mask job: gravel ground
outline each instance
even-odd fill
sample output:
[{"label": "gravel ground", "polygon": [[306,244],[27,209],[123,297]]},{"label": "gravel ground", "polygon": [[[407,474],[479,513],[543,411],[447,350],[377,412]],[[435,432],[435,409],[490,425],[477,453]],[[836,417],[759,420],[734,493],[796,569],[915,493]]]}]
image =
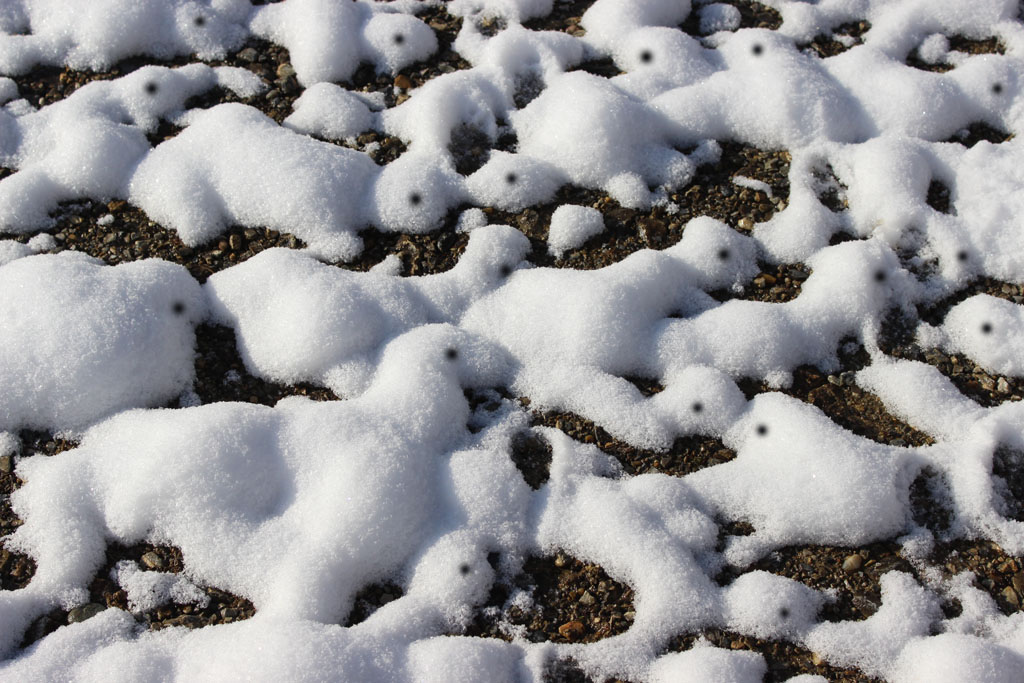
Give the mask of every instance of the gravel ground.
[{"label": "gravel ground", "polygon": [[[783,208],[788,200],[789,154],[784,150],[762,150],[724,141],[721,162],[700,168],[692,183],[671,196],[679,212],[627,210],[600,192],[569,186],[561,189],[553,201],[512,214],[485,207],[490,222],[514,225],[531,239],[530,262],[542,266],[593,269],[614,263],[642,248],[666,248],[681,239],[683,225],[693,216],[710,215],[745,233]],[[529,558],[519,576],[501,578],[466,633],[479,636],[557,642],[591,642],[627,630],[633,615],[632,589],[608,576],[600,567],[562,553]],[[303,247],[296,237],[264,229],[232,228],[223,238],[194,248],[123,201],[64,203],[55,214],[55,251],[80,250],[113,264],[157,256],[183,265],[200,281],[269,247]],[[837,592],[823,619],[866,619],[880,607],[879,577],[892,568],[920,575],[895,543],[878,543],[859,548],[796,546],[778,550],[742,571],[761,569]],[[841,369],[832,375],[804,365],[786,393],[817,406],[839,425],[882,444],[917,446],[931,439],[889,414],[877,398],[855,386],[851,374],[867,363],[866,353],[855,341],[840,343]],[[967,359],[915,345],[912,333],[918,319],[937,325],[956,302],[980,292],[1024,303],[1024,288],[983,278],[909,319],[893,314],[886,323],[883,350],[893,356],[923,361],[937,367],[967,396],[985,407],[1022,399],[1023,381],[984,372]],[[298,394],[321,400],[338,400],[329,390],[308,385],[279,386],[246,373],[229,328],[203,324],[197,331],[196,391],[203,402],[234,400],[272,405],[283,396]],[[732,459],[736,454],[714,438],[681,437],[666,454],[632,448],[576,414],[533,412],[533,424],[556,428],[615,457],[628,475],[656,471],[679,476]],[[991,594],[1005,613],[1019,612],[1024,594],[1024,563],[988,541],[938,542],[929,561],[946,576],[973,571],[975,585]],[[363,271],[394,253],[408,276],[439,272],[452,268],[465,246],[467,236],[451,232],[459,210],[449,214],[444,230],[427,235],[388,234],[371,228],[361,233],[367,248],[357,261],[339,266]],[[144,544],[131,547],[111,546],[90,587],[92,603],[69,613],[57,610],[37,622],[26,636],[25,646],[67,623],[107,608],[126,609],[126,596],[108,577],[115,562],[129,558],[158,571],[181,572],[183,559],[176,548]],[[767,642],[719,630],[678,634],[666,650],[685,650],[701,637],[722,647],[760,651],[769,663],[768,681],[780,681],[799,673],[815,673],[836,681],[870,681],[857,671],[832,668],[813,653],[789,643]],[[461,22],[438,7],[422,15],[439,35],[441,50],[429,63],[413,65],[392,78],[361,67],[347,87],[384,93],[389,107],[406,99],[410,90],[436,76],[470,66],[450,49]],[[281,122],[301,92],[285,49],[255,39],[217,64],[247,67],[267,81],[268,92],[244,101]],[[255,612],[250,602],[208,586],[209,605],[170,605],[136,616],[150,630],[175,625],[195,628],[247,618]],[[154,60],[130,59],[101,74],[46,67],[16,79],[22,94],[37,106],[59,101],[90,80],[118,77]],[[592,206],[604,213],[606,231],[557,259],[547,253],[546,237],[552,211],[564,202]],[[712,292],[720,301],[736,298],[773,302],[793,300],[810,271],[802,264],[761,265],[761,272],[743,292]],[[949,512],[942,505],[944,482],[934,473],[925,472],[913,483],[912,500],[915,520],[940,534],[948,526]],[[507,136],[493,143],[471,128],[455,134],[452,147],[460,173],[470,173],[485,162],[491,149],[514,149],[515,137]],[[534,489],[546,482],[552,452],[542,438],[524,432],[516,442],[512,458]],[[995,474],[1004,479],[1008,515],[1024,520],[1023,454],[1003,449],[996,456]],[[558,5],[552,16],[527,23],[527,28],[584,34],[578,22],[591,0],[576,0]],[[402,594],[402,587],[385,582],[362,589],[347,623],[354,624]],[[26,586],[35,569],[32,559],[0,548],[0,589]],[[21,523],[10,510],[9,495],[19,484],[9,457],[0,458],[0,536],[9,534]],[[819,36],[803,49],[822,57],[834,55],[857,43],[870,25],[861,21],[838,29],[847,39]],[[368,130],[353,146],[372,150],[377,163],[388,163],[406,150],[402,141]],[[21,432],[22,452],[55,456],[76,444],[51,434]],[[738,1],[743,27],[778,28],[779,14],[759,3]],[[822,201],[835,212],[846,209],[843,189],[829,169],[822,169]],[[999,41],[950,36],[951,48],[968,52],[1002,52]],[[957,142],[970,146],[983,139],[999,144],[1008,134],[978,122]],[[553,681],[588,681],[571,661],[552,661],[548,678]],[[732,183],[736,174],[764,181],[773,189],[770,197]],[[928,202],[940,212],[949,208],[949,189],[933,182]],[[239,98],[219,89],[188,103],[201,108]],[[752,533],[750,525],[722,519],[722,537]],[[582,69],[609,77],[619,72],[608,60],[580,65]],[[648,396],[662,389],[648,378],[627,378]],[[166,123],[150,138],[153,145],[174,136],[179,130]],[[516,96],[520,107],[537,93],[537,84],[526,82]],[[472,407],[486,409],[491,397],[467,391]],[[935,72],[948,67],[925,64],[912,52],[907,64]],[[757,382],[740,383],[748,397],[768,390]],[[724,570],[715,580],[725,586],[740,570]],[[530,409],[529,397],[514,397],[497,387],[502,395]],[[681,28],[699,36],[695,17]],[[922,274],[928,268],[907,258],[907,266]],[[503,27],[492,22],[480,28],[494,33]],[[943,607],[952,616],[961,608],[954,602]],[[109,214],[114,222],[102,227],[98,221]],[[834,243],[854,238],[837,234]]]}]

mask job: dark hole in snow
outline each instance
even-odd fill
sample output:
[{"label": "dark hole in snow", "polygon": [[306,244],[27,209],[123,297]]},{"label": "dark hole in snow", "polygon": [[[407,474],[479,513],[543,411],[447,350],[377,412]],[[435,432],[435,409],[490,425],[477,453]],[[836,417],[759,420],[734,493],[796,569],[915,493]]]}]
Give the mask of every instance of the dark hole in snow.
[{"label": "dark hole in snow", "polygon": [[756,429],[758,436],[766,436],[768,432],[768,427],[764,424],[759,424]]},{"label": "dark hole in snow", "polygon": [[992,92],[997,95],[1001,94],[1003,91],[1003,87],[1001,83],[997,83],[992,86]]},{"label": "dark hole in snow", "polygon": [[730,255],[730,251],[725,248],[718,250],[718,256],[719,260],[724,261],[729,259]]},{"label": "dark hole in snow", "polygon": [[693,412],[695,413],[699,413],[703,411],[703,404],[700,402],[694,402],[691,407]]},{"label": "dark hole in snow", "polygon": [[779,609],[779,616],[781,620],[786,620],[790,617],[790,613],[789,608],[783,607]]},{"label": "dark hole in snow", "polygon": [[205,25],[206,21],[204,16],[196,16],[194,20],[194,22],[195,26],[200,27],[206,26]]},{"label": "dark hole in snow", "polygon": [[640,58],[641,62],[645,63],[649,63],[653,61],[653,54],[650,50],[645,50],[640,54]]},{"label": "dark hole in snow", "polygon": [[448,360],[456,360],[458,356],[458,352],[456,348],[451,347],[446,350],[445,355]]},{"label": "dark hole in snow", "polygon": [[172,312],[176,315],[181,315],[185,312],[186,308],[185,303],[177,301],[172,304]]},{"label": "dark hole in snow", "polygon": [[981,325],[981,329],[982,333],[987,334],[991,334],[993,327],[990,322],[986,322]]},{"label": "dark hole in snow", "polygon": [[513,172],[511,172],[506,175],[506,181],[510,184],[514,184],[518,181],[517,175]]},{"label": "dark hole in snow", "polygon": [[756,42],[752,47],[752,52],[755,56],[759,56],[763,53],[764,49],[762,45]]},{"label": "dark hole in snow", "polygon": [[146,83],[144,87],[147,94],[151,95],[155,95],[158,91],[158,85],[154,82],[151,81]]},{"label": "dark hole in snow", "polygon": [[508,277],[512,272],[512,267],[508,265],[502,265],[500,269],[500,273],[502,277]]},{"label": "dark hole in snow", "polygon": [[409,199],[411,205],[415,206],[419,205],[422,201],[422,197],[419,193],[415,193],[410,194]]},{"label": "dark hole in snow", "polygon": [[459,570],[462,575],[467,575],[470,573],[471,569],[469,565],[465,563],[464,563],[460,565]]},{"label": "dark hole in snow", "polygon": [[886,280],[886,276],[885,272],[881,271],[876,271],[874,275],[875,281],[881,283]]},{"label": "dark hole in snow", "polygon": [[962,262],[966,262],[968,260],[969,256],[967,252],[963,250],[962,250],[957,253],[957,259]]},{"label": "dark hole in snow", "polygon": [[398,45],[402,45],[403,44],[405,39],[403,34],[394,34],[393,40],[394,44]]}]

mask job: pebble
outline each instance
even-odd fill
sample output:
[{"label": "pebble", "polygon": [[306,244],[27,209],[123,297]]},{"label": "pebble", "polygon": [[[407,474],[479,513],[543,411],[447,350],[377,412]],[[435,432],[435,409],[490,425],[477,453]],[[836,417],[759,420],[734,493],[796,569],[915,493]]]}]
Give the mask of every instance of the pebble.
[{"label": "pebble", "polygon": [[11,473],[13,469],[13,460],[11,455],[0,456],[0,472],[7,473]]},{"label": "pebble", "polygon": [[243,241],[241,235],[235,233],[230,235],[229,240],[229,246],[233,251],[237,251],[241,249],[243,245]]},{"label": "pebble", "polygon": [[238,53],[238,58],[242,61],[248,62],[250,63],[256,61],[258,55],[256,49],[249,47],[242,50]]},{"label": "pebble", "polygon": [[571,621],[559,626],[558,631],[560,635],[568,640],[576,640],[583,636],[584,632],[584,626],[582,622],[578,621]]},{"label": "pebble", "polygon": [[150,551],[142,555],[141,562],[145,567],[151,570],[160,570],[164,568],[165,564],[162,558],[157,553]]},{"label": "pebble", "polygon": [[996,382],[991,377],[985,376],[979,376],[979,382],[980,386],[986,391],[992,392],[996,390]]},{"label": "pebble", "polygon": [[279,65],[276,70],[276,74],[279,79],[286,79],[292,76],[295,76],[296,72],[293,66],[290,63],[286,62]]},{"label": "pebble", "polygon": [[400,74],[395,77],[394,82],[394,86],[403,90],[407,90],[412,88],[413,84],[410,78],[404,74]]},{"label": "pebble", "polygon": [[589,591],[585,591],[578,601],[580,605],[589,606],[593,605],[597,601],[594,597]]},{"label": "pebble", "polygon": [[1013,587],[1007,586],[1002,592],[1003,597],[1008,602],[1014,605],[1019,605],[1020,603],[1019,599],[1016,592]]},{"label": "pebble", "polygon": [[845,558],[842,564],[842,569],[849,573],[857,572],[861,567],[863,563],[863,559],[861,555],[857,554],[852,554]]},{"label": "pebble", "polygon": [[645,218],[640,221],[640,228],[645,241],[651,244],[656,244],[663,240],[667,232],[665,224],[660,220],[653,218]]},{"label": "pebble", "polygon": [[106,610],[106,606],[96,603],[87,603],[71,610],[68,614],[67,620],[69,624],[83,622]]},{"label": "pebble", "polygon": [[814,666],[820,666],[824,664],[825,660],[816,652],[811,652],[811,660]]},{"label": "pebble", "polygon": [[1010,388],[1008,383],[1006,379],[1001,377],[996,384],[996,391],[1001,394],[1006,394],[1010,393]]},{"label": "pebble", "polygon": [[565,566],[568,562],[567,556],[563,553],[558,553],[554,561],[555,566],[560,568]]},{"label": "pebble", "polygon": [[744,217],[739,220],[737,224],[740,229],[745,230],[753,230],[753,223],[750,218]]}]

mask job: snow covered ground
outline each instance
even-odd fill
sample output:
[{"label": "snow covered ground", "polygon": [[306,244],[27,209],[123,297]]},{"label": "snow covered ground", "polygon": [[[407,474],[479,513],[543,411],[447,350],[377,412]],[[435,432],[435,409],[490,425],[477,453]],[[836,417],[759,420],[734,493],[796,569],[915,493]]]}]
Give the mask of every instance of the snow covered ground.
[{"label": "snow covered ground", "polygon": [[[36,563],[26,587],[0,591],[0,680],[184,680],[540,681],[551,660],[571,658],[591,677],[646,681],[761,681],[769,667],[760,654],[698,644],[668,653],[670,639],[710,628],[799,645],[830,665],[893,681],[1020,681],[1024,667],[1024,612],[1005,613],[968,573],[943,573],[930,555],[937,542],[991,540],[1010,557],[1024,556],[1024,523],[1013,515],[1012,490],[994,465],[998,450],[1024,451],[1024,403],[1012,399],[982,406],[933,365],[887,353],[885,322],[963,293],[978,279],[1024,285],[1024,29],[1017,0],[762,0],[783,20],[776,30],[741,28],[740,5],[669,0],[595,0],[572,31],[534,31],[521,25],[559,10],[560,0],[452,0],[445,9],[464,20],[454,48],[469,67],[439,74],[397,100],[349,87],[361,63],[391,75],[432,58],[440,42],[421,14],[439,2],[294,0],[252,6],[248,0],[0,0],[0,195],[0,451],[23,483],[9,498],[22,524],[3,544]],[[728,224],[707,216],[687,219],[678,242],[587,271],[539,264],[528,236],[489,217],[550,202],[566,184],[597,191],[624,209],[679,215],[678,196],[729,142],[790,153],[789,196],[769,220]],[[528,557],[559,552],[592,562],[635,592],[630,628],[595,642],[533,642],[510,628],[510,641],[459,635],[498,582],[518,574]],[[183,266],[155,259],[115,265],[53,246],[54,214],[64,202],[123,200],[195,248],[242,226],[290,233],[307,247],[269,249],[198,282]],[[252,601],[255,617],[201,628],[146,631],[130,610],[108,609],[19,647],[32,624],[52,610],[81,607],[110,546],[144,542],[180,548],[184,570],[176,575],[122,562],[113,573],[136,614],[165,602],[200,603],[210,585]],[[876,540],[897,542],[915,570],[881,576],[881,607],[865,620],[829,621],[821,613],[835,595],[750,565],[794,544],[860,547]],[[920,348],[955,354],[1005,382],[1024,376],[1024,312],[1019,301],[974,293],[911,332]],[[881,443],[845,429],[816,407],[785,393],[801,365],[836,374],[850,344],[868,355],[854,383],[928,438],[925,446]],[[213,323],[231,327],[248,373],[275,383],[326,386],[344,401],[286,398],[273,406],[201,401],[194,390],[196,326]],[[736,458],[684,475],[626,473],[614,457],[555,428],[531,427],[530,411],[509,396],[529,398],[530,410],[569,412],[592,421],[621,443],[658,452],[690,434],[718,439]],[[264,92],[267,83],[246,68],[203,64],[237,52],[253,36],[287,49],[302,93],[283,124],[238,101],[187,110],[186,103],[218,88],[244,99]],[[414,235],[435,232],[453,215],[469,242],[452,270],[406,276],[394,256],[363,273],[335,266],[360,256],[365,228]],[[19,78],[44,65],[101,71],[139,53],[163,62],[89,84],[38,110],[19,94]],[[551,217],[547,248],[553,262],[605,231],[597,207],[564,205]],[[809,269],[798,296],[782,304],[743,298],[766,265],[796,263]],[[514,134],[516,143],[467,175],[457,173],[451,138],[468,125],[492,142]],[[513,442],[532,428],[552,449],[548,479],[533,490],[512,459]],[[911,484],[928,470],[951,517],[939,533],[911,515]],[[363,587],[387,580],[403,592],[356,626],[342,627]],[[407,151],[381,166],[354,139],[370,129],[401,139]],[[19,451],[23,429],[57,434],[80,445],[53,456]],[[961,144],[981,123],[1006,141]],[[604,59],[620,74],[610,78],[574,67]],[[772,196],[766,182],[737,175],[736,187]],[[831,35],[836,54],[824,58],[804,46]],[[837,213],[821,202],[827,182],[844,204]],[[720,537],[730,522],[745,522],[754,533]],[[998,50],[958,50],[955,46],[990,39]],[[152,134],[168,124],[182,130],[153,146]],[[749,397],[740,387],[751,380],[775,389]],[[484,408],[467,400],[467,388],[489,398]],[[653,396],[626,378],[656,381]],[[871,27],[855,37],[843,28],[859,21]],[[935,186],[948,191],[948,206],[935,205]]]}]

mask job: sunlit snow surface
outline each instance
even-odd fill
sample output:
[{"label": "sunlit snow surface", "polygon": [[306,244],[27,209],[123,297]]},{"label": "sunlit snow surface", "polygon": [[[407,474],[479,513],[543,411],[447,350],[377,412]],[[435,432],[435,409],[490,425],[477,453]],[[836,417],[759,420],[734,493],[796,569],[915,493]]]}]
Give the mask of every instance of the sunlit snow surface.
[{"label": "sunlit snow surface", "polygon": [[[79,254],[35,255],[49,244],[0,242],[0,448],[9,451],[19,428],[80,434],[81,446],[56,456],[18,457],[13,509],[25,523],[5,543],[39,565],[27,588],[0,593],[0,680],[540,681],[546,660],[570,655],[591,675],[654,681],[760,681],[767,667],[760,655],[705,647],[663,656],[669,638],[711,627],[800,644],[832,663],[895,681],[1015,681],[1024,669],[1024,612],[1006,618],[988,595],[957,579],[923,584],[899,571],[882,576],[882,607],[864,622],[826,622],[818,615],[829,596],[786,578],[754,570],[721,589],[712,578],[727,563],[741,568],[783,545],[898,541],[919,558],[932,537],[909,513],[909,485],[925,466],[945,476],[952,505],[951,537],[990,539],[1015,556],[1024,553],[1024,524],[1005,517],[991,468],[996,447],[1024,448],[1024,409],[1019,402],[983,409],[932,366],[885,356],[876,343],[886,311],[937,301],[979,275],[1024,284],[1024,35],[1017,0],[763,0],[784,18],[779,31],[738,30],[734,7],[677,0],[597,0],[581,19],[585,37],[527,30],[519,23],[552,12],[553,0],[454,0],[447,9],[467,19],[454,47],[473,68],[437,76],[393,109],[339,86],[364,61],[389,74],[434,54],[439,43],[412,1],[289,0],[253,8],[246,0],[8,0],[0,3],[0,75],[22,75],[38,64],[105,69],[128,55],[221,57],[255,35],[287,47],[305,93],[283,127],[243,104],[184,112],[187,99],[219,86],[252,95],[262,84],[246,70],[201,65],[146,67],[119,79],[95,82],[37,112],[0,77],[0,165],[17,171],[0,181],[0,232],[31,233],[46,228],[59,201],[124,198],[193,246],[219,236],[227,225],[267,226],[303,237],[308,251],[270,250],[197,284],[180,266],[154,261],[111,267]],[[635,209],[665,202],[715,150],[713,139],[791,151],[788,207],[745,236],[708,217],[691,220],[677,246],[640,252],[596,272],[530,267],[526,237],[468,212],[469,245],[455,269],[435,276],[400,277],[388,262],[364,274],[320,263],[359,255],[361,227],[418,234],[435,230],[450,211],[467,206],[515,210],[549,200],[567,182],[598,190]],[[512,576],[529,555],[557,550],[597,564],[635,590],[635,618],[628,632],[591,644],[510,643],[453,636],[486,598],[498,572]],[[152,578],[128,565],[116,572],[134,609],[198,596],[196,586],[213,585],[251,600],[258,611],[251,620],[194,630],[141,631],[130,613],[112,609],[17,650],[27,625],[53,608],[82,605],[109,542],[177,545],[186,565],[181,579]],[[506,387],[538,408],[572,410],[633,445],[660,450],[690,433],[719,437],[737,458],[686,476],[624,475],[612,458],[555,430],[538,430],[554,449],[549,482],[531,491],[510,458],[512,436],[528,427],[530,417],[512,400],[490,413],[471,412],[463,389]],[[747,400],[735,383],[746,376],[785,388],[801,363],[835,370],[839,341],[861,340],[873,360],[855,381],[936,443],[922,448],[886,446],[845,431],[816,408],[775,391]],[[272,407],[225,403],[155,410],[191,388],[195,325],[205,320],[233,326],[247,370],[265,379],[328,385],[347,400],[324,403],[291,397]],[[940,327],[919,327],[919,342],[963,355],[989,371],[1024,377],[1024,311],[1016,304],[979,294],[955,306]],[[708,291],[743,288],[758,272],[757,260],[806,263],[813,272],[790,303],[717,302]],[[463,123],[495,138],[509,125],[519,144],[466,178],[456,173],[447,143]],[[549,248],[559,254],[604,229],[596,211],[566,206],[554,215]],[[402,138],[409,152],[381,169],[364,153],[321,141],[349,138],[371,126]],[[399,583],[406,592],[354,628],[341,627],[359,588],[382,579]],[[845,23],[870,21],[863,44],[823,60],[796,47]],[[815,172],[828,165],[847,188],[849,211],[832,214],[817,200]],[[965,147],[945,141],[976,121],[1017,135],[1008,142]],[[950,36],[998,37],[1006,54],[972,56],[948,50]],[[911,246],[935,268],[923,281],[902,267],[895,250]],[[587,59],[610,57],[624,73],[611,79],[568,69]],[[716,549],[721,520],[744,520],[757,530]],[[933,178],[950,187],[950,213],[939,213],[925,201]],[[942,75],[907,67],[906,55],[918,47],[922,58],[956,66]],[[154,149],[146,139],[163,118],[186,128]],[[543,86],[535,100],[517,110],[513,93],[529,77]],[[693,11],[712,36],[700,42],[677,28]],[[656,378],[666,390],[646,398],[624,376]],[[475,27],[481,17],[502,17],[508,28],[488,38]],[[938,607],[943,598],[960,600],[963,614],[947,619]],[[828,247],[839,230],[861,239]]]}]

